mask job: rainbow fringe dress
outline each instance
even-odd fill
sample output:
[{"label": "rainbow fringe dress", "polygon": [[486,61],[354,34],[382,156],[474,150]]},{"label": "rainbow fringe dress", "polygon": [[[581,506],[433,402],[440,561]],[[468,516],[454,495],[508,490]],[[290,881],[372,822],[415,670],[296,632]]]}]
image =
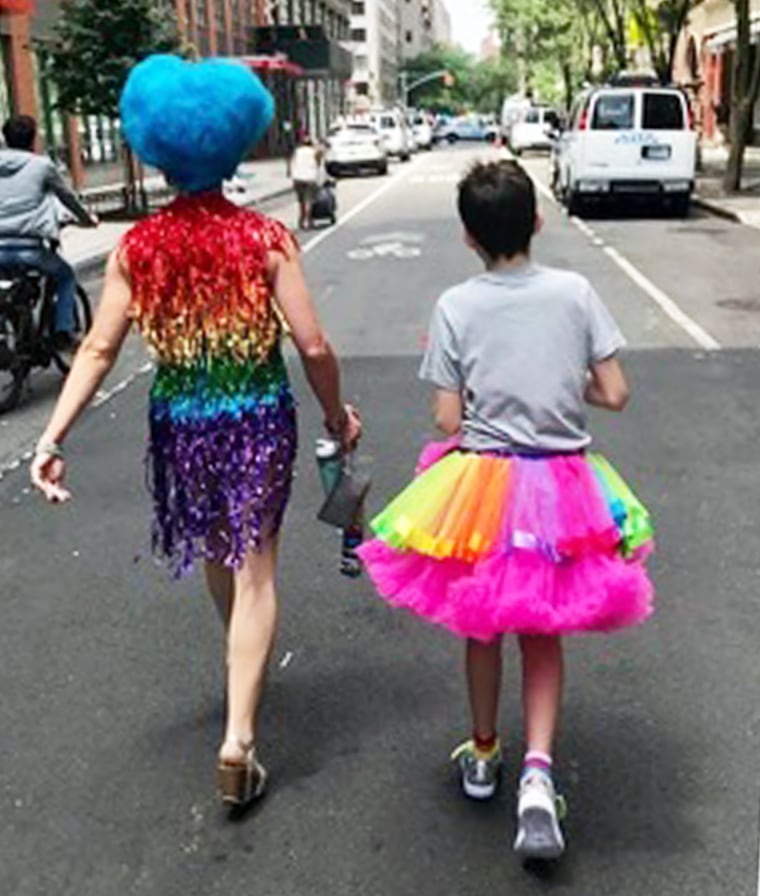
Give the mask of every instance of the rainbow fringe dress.
[{"label": "rainbow fringe dress", "polygon": [[289,496],[296,450],[295,406],[280,348],[281,331],[265,273],[271,252],[284,252],[291,239],[285,227],[252,211],[240,209],[215,192],[180,198],[163,210],[132,227],[122,243],[122,256],[128,269],[133,298],[131,312],[157,364],[149,405],[148,484],[154,501],[153,542],[155,552],[167,560],[177,576],[187,572],[198,558],[236,569],[249,551],[279,529]]},{"label": "rainbow fringe dress", "polygon": [[432,444],[423,453],[416,478],[371,523],[376,537],[360,547],[359,553],[380,594],[392,605],[404,608],[461,636],[488,642],[503,633],[556,635],[611,630],[643,622],[653,610],[653,590],[643,563],[653,546],[653,530],[648,512],[608,461],[598,454],[534,455],[465,452],[451,445]]}]

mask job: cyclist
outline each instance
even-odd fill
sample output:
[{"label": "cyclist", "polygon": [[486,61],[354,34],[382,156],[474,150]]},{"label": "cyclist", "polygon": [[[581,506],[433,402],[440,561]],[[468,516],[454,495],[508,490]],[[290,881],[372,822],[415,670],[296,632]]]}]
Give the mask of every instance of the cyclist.
[{"label": "cyclist", "polygon": [[0,149],[0,267],[26,267],[38,270],[52,279],[56,287],[55,344],[58,350],[75,349],[77,344],[74,313],[76,297],[76,283],[74,269],[50,246],[57,243],[60,231],[59,202],[70,211],[82,226],[95,227],[98,220],[89,213],[72,190],[68,187],[51,159],[34,151],[37,134],[36,119],[26,115],[16,115],[7,120],[2,129],[7,149]]}]

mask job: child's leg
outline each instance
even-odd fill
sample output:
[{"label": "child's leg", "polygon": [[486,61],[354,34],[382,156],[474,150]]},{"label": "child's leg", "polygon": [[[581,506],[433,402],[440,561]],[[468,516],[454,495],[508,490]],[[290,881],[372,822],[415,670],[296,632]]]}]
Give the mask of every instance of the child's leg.
[{"label": "child's leg", "polygon": [[528,753],[536,753],[551,757],[560,712],[563,686],[563,652],[559,636],[525,636],[519,638],[522,655],[523,681],[523,706],[526,746]]},{"label": "child's leg", "polygon": [[213,599],[218,613],[226,632],[229,626],[234,588],[234,576],[232,570],[226,567],[206,561],[205,566],[205,572],[207,587]]},{"label": "child's leg", "polygon": [[498,710],[502,671],[502,638],[498,637],[488,644],[472,639],[467,640],[466,665],[469,694],[473,725],[473,730],[476,741],[487,742],[496,739]]},{"label": "child's leg", "polygon": [[520,644],[522,653],[524,725],[527,751],[523,767],[518,795],[518,825],[514,849],[524,859],[558,859],[565,849],[564,837],[560,827],[557,808],[558,803],[551,773],[552,763],[552,750],[560,712],[563,681],[563,661],[562,646],[559,637],[535,636],[520,636]]}]

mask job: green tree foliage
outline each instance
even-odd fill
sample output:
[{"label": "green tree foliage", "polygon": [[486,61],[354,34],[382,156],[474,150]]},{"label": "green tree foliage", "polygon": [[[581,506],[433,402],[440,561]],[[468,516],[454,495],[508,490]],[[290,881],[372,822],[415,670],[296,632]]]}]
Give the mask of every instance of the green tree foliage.
[{"label": "green tree foliage", "polygon": [[480,61],[461,48],[439,46],[410,60],[403,69],[408,86],[430,74],[445,70],[452,76],[452,83],[446,84],[444,78],[437,78],[421,85],[409,93],[409,105],[449,114],[458,114],[469,111],[496,112],[499,108],[504,96],[515,89],[516,79],[514,66],[508,58]]},{"label": "green tree foliage", "polygon": [[177,49],[179,43],[174,17],[162,0],[63,0],[51,41],[46,41],[41,49],[44,62],[57,88],[57,103],[64,111],[75,114],[94,114],[115,117],[118,110],[118,98],[129,71],[134,64],[152,52],[170,52]]}]

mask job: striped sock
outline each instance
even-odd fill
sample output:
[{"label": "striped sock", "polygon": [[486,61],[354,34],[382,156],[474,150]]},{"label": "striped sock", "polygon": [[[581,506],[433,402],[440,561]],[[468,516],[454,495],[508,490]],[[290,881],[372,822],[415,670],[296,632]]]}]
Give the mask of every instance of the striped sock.
[{"label": "striped sock", "polygon": [[523,776],[532,771],[539,771],[551,778],[553,762],[552,757],[548,754],[541,751],[530,750],[526,754],[523,762],[522,775]]}]

